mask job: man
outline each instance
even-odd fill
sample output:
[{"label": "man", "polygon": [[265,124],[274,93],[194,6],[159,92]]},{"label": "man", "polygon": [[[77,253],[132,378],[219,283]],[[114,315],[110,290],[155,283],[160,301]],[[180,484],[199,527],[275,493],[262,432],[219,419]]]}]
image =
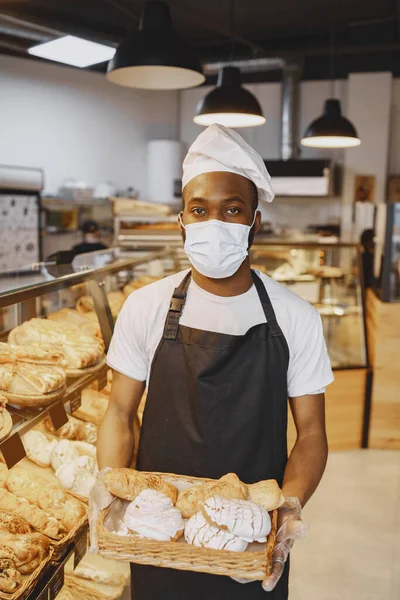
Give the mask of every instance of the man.
[{"label": "man", "polygon": [[[186,252],[192,265],[192,270],[176,274],[135,292],[129,297],[120,314],[108,355],[108,365],[115,369],[109,406],[99,431],[98,458],[100,468],[130,466],[133,453],[133,421],[147,381],[148,392],[136,466],[142,470],[168,472],[216,478],[233,471],[245,482],[250,483],[269,478],[277,479],[289,501],[288,507],[280,511],[280,532],[275,554],[273,575],[262,582],[242,584],[226,577],[132,565],[132,584],[135,600],[173,599],[178,600],[264,598],[267,590],[271,600],[285,600],[288,596],[288,564],[284,564],[294,539],[304,534],[304,526],[299,517],[301,508],[317,487],[325,467],[327,452],[324,418],[324,389],[333,379],[318,313],[313,307],[267,276],[252,272],[247,251],[260,224],[258,201],[273,200],[269,175],[262,160],[237,133],[218,125],[212,125],[199,136],[190,149],[183,165],[183,208],[180,217]],[[288,395],[298,434],[296,445],[287,461],[286,436]]]},{"label": "man", "polygon": [[75,245],[72,249],[75,255],[107,249],[108,247],[100,241],[100,228],[97,222],[92,220],[88,220],[83,223],[82,227],[82,231],[84,235],[84,240],[79,244]]}]

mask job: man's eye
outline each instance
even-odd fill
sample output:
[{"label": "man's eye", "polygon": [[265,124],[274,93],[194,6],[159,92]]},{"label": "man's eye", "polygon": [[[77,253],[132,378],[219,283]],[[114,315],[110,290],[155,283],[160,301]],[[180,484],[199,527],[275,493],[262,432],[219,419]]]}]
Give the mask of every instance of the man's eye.
[{"label": "man's eye", "polygon": [[191,211],[195,214],[199,216],[206,214],[206,212],[204,208],[197,207],[199,208],[195,208]]},{"label": "man's eye", "polygon": [[238,208],[234,207],[229,207],[226,212],[230,215],[236,215],[240,213],[240,210]]}]

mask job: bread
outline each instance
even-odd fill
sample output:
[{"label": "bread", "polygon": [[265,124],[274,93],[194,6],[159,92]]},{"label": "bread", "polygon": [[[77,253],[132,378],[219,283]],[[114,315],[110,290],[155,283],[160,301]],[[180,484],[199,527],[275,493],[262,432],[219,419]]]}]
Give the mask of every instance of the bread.
[{"label": "bread", "polygon": [[82,390],[81,399],[81,406],[74,412],[74,416],[84,421],[88,421],[96,425],[100,425],[108,406],[108,398],[99,392],[89,388]]},{"label": "bread", "polygon": [[26,520],[16,515],[11,512],[0,510],[0,530],[12,534],[24,534],[31,533],[32,529]]},{"label": "bread", "polygon": [[75,462],[79,459],[80,455],[77,449],[75,449],[71,442],[65,439],[55,443],[56,444],[53,449],[51,459],[51,464],[52,468],[56,471],[62,465],[68,463]]},{"label": "bread", "polygon": [[199,547],[211,548],[221,550],[228,550],[238,552],[244,552],[248,545],[246,541],[230,533],[212,525],[206,520],[202,512],[198,512],[187,521],[185,528],[185,538],[187,543]]},{"label": "bread", "polygon": [[66,375],[64,369],[58,366],[45,365],[41,364],[33,364],[17,362],[13,363],[6,363],[0,364],[0,390],[14,395],[31,396],[44,395],[55,392],[63,387],[66,382]]},{"label": "bread", "polygon": [[[70,462],[63,464],[57,469],[56,474],[58,480],[61,486],[66,489],[79,498],[88,500],[90,492],[96,481],[96,476],[90,468],[78,462]],[[84,459],[92,460],[87,457],[80,457]]]},{"label": "bread", "polygon": [[68,414],[68,422],[56,431],[53,426],[50,418],[48,416],[42,423],[43,431],[51,433],[62,439],[82,441],[92,444],[97,443],[97,426],[89,422],[84,422]]},{"label": "bread", "polygon": [[120,533],[128,533],[132,533],[141,537],[153,539],[160,541],[175,541],[182,535],[185,525],[179,510],[174,507],[171,499],[163,494],[155,490],[148,489],[141,492],[134,501],[129,504],[122,520],[122,526]]},{"label": "bread", "polygon": [[264,480],[247,486],[248,492],[248,500],[262,506],[266,511],[271,511],[280,507],[285,503],[285,499],[281,490],[276,480]]},{"label": "bread", "polygon": [[65,364],[65,359],[62,352],[35,345],[17,345],[1,342],[0,343],[0,364],[17,362],[64,366]]},{"label": "bread", "polygon": [[209,523],[219,528],[226,530],[250,543],[254,541],[261,542],[266,542],[267,536],[270,532],[271,528],[271,520],[268,512],[257,504],[244,500],[233,500],[224,498],[220,496],[213,496],[204,503],[203,510],[203,514]]},{"label": "bread", "polygon": [[51,483],[37,475],[32,475],[23,470],[16,467],[9,474],[6,481],[6,485],[8,490],[20,498],[26,498],[30,503],[34,504],[61,523],[67,531],[72,530],[76,525],[85,515],[87,511],[80,502],[66,494],[58,484]]},{"label": "bread", "polygon": [[45,319],[34,318],[11,330],[8,338],[8,342],[13,344],[42,346],[45,348],[60,352],[65,355],[66,365],[66,369],[80,369],[91,366],[100,360],[104,353],[104,345],[101,340],[82,331],[80,327],[69,323],[61,323]]},{"label": "bread", "polygon": [[132,502],[142,491],[150,489],[155,490],[169,497],[174,505],[177,503],[178,491],[176,487],[165,481],[159,476],[154,474],[142,472],[127,468],[114,469],[106,473],[104,477],[104,484],[107,490],[112,494],[118,497]]},{"label": "bread", "polygon": [[7,511],[23,519],[35,530],[46,535],[51,538],[57,540],[65,536],[66,530],[56,519],[51,517],[34,504],[32,504],[25,499],[20,498],[4,489],[0,489],[0,510]]},{"label": "bread", "polygon": [[89,317],[81,313],[74,309],[64,308],[56,312],[47,315],[47,319],[61,323],[72,324],[78,326],[86,333],[101,338],[101,330],[97,315],[95,315],[95,319]]},{"label": "bread", "polygon": [[0,548],[7,548],[12,552],[15,557],[15,564],[18,571],[23,575],[30,575],[47,557],[50,550],[50,542],[48,538],[37,532],[29,534],[14,535],[6,533],[0,531]]},{"label": "bread", "polygon": [[57,443],[56,440],[49,441],[45,435],[39,431],[33,429],[22,435],[22,441],[28,458],[37,464],[42,467],[49,467],[51,464],[51,460],[52,452]]},{"label": "bread", "polygon": [[2,463],[0,463],[0,489],[5,487],[6,481],[8,474],[8,469],[6,465]]},{"label": "bread", "polygon": [[[107,293],[107,298],[111,312],[114,317],[117,317],[125,301],[125,296],[122,292],[118,291],[115,291]],[[76,308],[78,312],[82,314],[93,313],[94,311],[94,304],[93,299],[89,296],[81,296],[76,303]]]},{"label": "bread", "polygon": [[106,559],[99,555],[95,555],[88,552],[83,558],[77,567],[74,570],[72,561],[67,562],[65,566],[65,573],[73,577],[106,585],[113,585],[124,586],[127,582],[130,576],[129,564],[117,561]]},{"label": "bread", "polygon": [[7,400],[5,396],[0,393],[0,440],[6,438],[11,432],[13,425],[12,417],[6,408]]},{"label": "bread", "polygon": [[234,473],[229,473],[218,480],[196,485],[182,491],[179,494],[177,505],[184,518],[189,518],[202,509],[205,501],[209,498],[216,495],[231,499],[247,499],[247,488]]},{"label": "bread", "polygon": [[15,592],[22,584],[22,578],[16,567],[16,558],[13,552],[8,547],[0,547],[0,591],[4,593],[11,594]]}]

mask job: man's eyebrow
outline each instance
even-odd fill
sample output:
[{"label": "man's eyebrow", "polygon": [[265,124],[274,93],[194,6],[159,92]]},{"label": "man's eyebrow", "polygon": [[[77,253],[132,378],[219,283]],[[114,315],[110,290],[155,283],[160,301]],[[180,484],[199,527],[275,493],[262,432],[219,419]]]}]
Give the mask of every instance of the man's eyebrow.
[{"label": "man's eyebrow", "polygon": [[[239,196],[232,196],[230,197],[224,198],[224,199],[220,201],[224,204],[228,204],[232,202],[239,202],[244,205],[246,205],[246,202]],[[207,203],[210,201],[206,199],[201,197],[192,197],[188,200],[187,204],[194,203],[192,202],[201,203]]]}]

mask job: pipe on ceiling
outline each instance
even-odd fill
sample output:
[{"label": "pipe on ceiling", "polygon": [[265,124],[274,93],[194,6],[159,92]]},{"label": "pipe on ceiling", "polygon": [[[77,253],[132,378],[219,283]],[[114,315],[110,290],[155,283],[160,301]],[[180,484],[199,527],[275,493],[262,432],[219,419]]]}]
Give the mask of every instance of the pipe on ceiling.
[{"label": "pipe on ceiling", "polygon": [[280,143],[281,157],[284,161],[299,158],[300,151],[298,143],[299,127],[300,103],[299,83],[301,76],[301,68],[299,64],[295,63],[286,63],[283,68],[282,88],[281,97],[281,134]]},{"label": "pipe on ceiling", "polygon": [[242,72],[251,73],[263,71],[279,70],[284,68],[286,62],[282,59],[277,57],[272,57],[268,58],[248,59],[240,59],[227,62],[222,61],[216,62],[208,62],[203,64],[203,69],[206,75],[216,75],[224,66],[231,66],[239,68]]}]

